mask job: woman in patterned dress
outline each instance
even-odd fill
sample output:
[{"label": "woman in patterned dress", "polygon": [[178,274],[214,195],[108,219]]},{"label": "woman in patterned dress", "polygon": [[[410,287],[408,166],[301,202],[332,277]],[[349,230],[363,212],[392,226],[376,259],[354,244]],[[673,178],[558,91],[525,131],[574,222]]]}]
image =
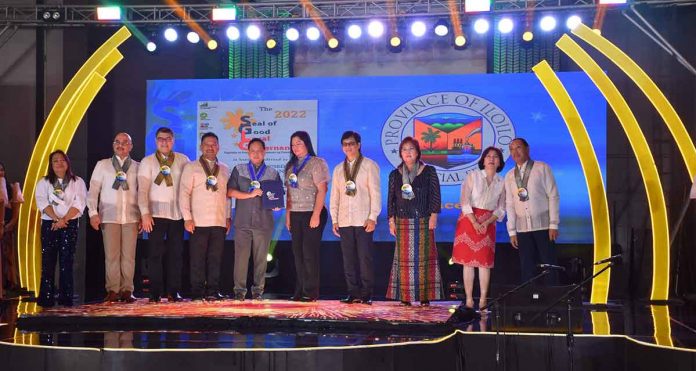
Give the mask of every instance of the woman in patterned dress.
[{"label": "woman in patterned dress", "polygon": [[414,301],[420,301],[421,305],[429,305],[429,301],[440,299],[442,291],[437,249],[434,237],[434,230],[437,225],[437,216],[441,207],[440,186],[436,171],[433,167],[420,161],[421,155],[419,143],[411,137],[405,137],[398,148],[402,162],[389,176],[388,197],[388,216],[390,233],[397,238],[391,273],[386,295],[387,298],[401,301],[402,305],[410,305]]},{"label": "woman in patterned dress", "polygon": [[463,264],[463,278],[466,297],[466,308],[474,308],[473,294],[474,270],[478,267],[480,290],[479,308],[486,307],[488,289],[490,278],[490,270],[494,264],[496,232],[495,222],[503,219],[505,212],[505,195],[504,180],[498,173],[505,167],[501,149],[489,147],[484,150],[478,164],[480,171],[471,172],[462,184],[460,201],[462,213],[458,220],[455,235],[452,259],[454,263]]}]

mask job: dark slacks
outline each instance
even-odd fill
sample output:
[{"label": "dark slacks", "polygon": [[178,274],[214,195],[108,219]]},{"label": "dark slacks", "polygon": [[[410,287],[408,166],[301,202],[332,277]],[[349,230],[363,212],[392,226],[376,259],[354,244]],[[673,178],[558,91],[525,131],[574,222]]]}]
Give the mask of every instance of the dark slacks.
[{"label": "dark slacks", "polygon": [[[539,273],[538,264],[557,264],[556,251],[554,242],[549,240],[549,229],[537,231],[518,233],[519,254],[521,266],[522,282],[527,281]],[[558,285],[558,273],[554,270],[547,274],[544,278],[544,282],[548,285]]]},{"label": "dark slacks", "polygon": [[263,294],[265,283],[265,275],[267,267],[267,256],[269,248],[269,244],[272,236],[273,230],[251,229],[235,229],[235,235],[234,290],[235,294],[247,295],[247,278],[250,254],[252,256],[253,266],[253,278],[252,295],[258,295]]},{"label": "dark slacks", "polygon": [[[182,261],[183,257],[184,220],[174,220],[163,218],[154,218],[154,225],[152,231],[149,235],[148,268],[150,283],[150,290],[153,296],[162,296],[164,287],[164,277],[166,277],[166,294],[174,295],[181,290]],[[163,273],[163,258],[165,263]]]},{"label": "dark slacks", "polygon": [[322,235],[324,229],[327,222],[327,212],[324,207],[320,215],[320,225],[316,228],[310,228],[309,224],[311,218],[312,212],[291,212],[291,237],[296,273],[295,297],[307,297],[316,300],[319,296],[320,260],[320,250]]},{"label": "dark slacks", "polygon": [[54,306],[55,285],[54,281],[56,260],[59,265],[59,283],[60,289],[58,299],[58,305],[72,306],[73,302],[73,265],[75,248],[78,232],[78,219],[69,220],[67,227],[53,231],[51,228],[53,222],[50,220],[42,220],[41,229],[42,255],[42,263],[41,280],[38,304],[43,307],[50,307]]},{"label": "dark slacks", "polygon": [[352,226],[350,227],[340,227],[339,230],[345,277],[349,295],[358,298],[371,298],[373,292],[374,282],[373,259],[372,253],[373,241],[373,232],[366,232],[364,227],[360,226],[358,227]]},{"label": "dark slacks", "polygon": [[219,291],[219,283],[221,263],[221,258],[224,246],[226,228],[222,227],[196,227],[189,240],[190,265],[190,279],[192,296],[197,297],[214,294]]}]

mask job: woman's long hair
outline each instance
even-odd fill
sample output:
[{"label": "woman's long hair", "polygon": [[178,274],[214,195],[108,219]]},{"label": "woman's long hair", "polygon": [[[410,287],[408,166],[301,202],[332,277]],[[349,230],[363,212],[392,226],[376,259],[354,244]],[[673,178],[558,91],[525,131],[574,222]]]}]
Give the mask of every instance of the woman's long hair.
[{"label": "woman's long hair", "polygon": [[62,150],[56,150],[51,153],[48,157],[48,171],[45,177],[51,184],[54,184],[58,178],[52,167],[51,161],[53,156],[57,154],[62,155],[67,164],[66,174],[65,175],[65,179],[69,181],[75,180],[76,176],[73,174],[70,160],[66,153]]},{"label": "woman's long hair", "polygon": [[297,137],[302,140],[307,149],[308,155],[312,156],[316,156],[316,153],[314,151],[310,136],[306,131],[296,131],[291,135],[290,142],[290,159],[286,165],[284,170],[285,174],[292,166],[297,165],[298,161],[297,157],[292,150],[292,142],[293,138]]}]

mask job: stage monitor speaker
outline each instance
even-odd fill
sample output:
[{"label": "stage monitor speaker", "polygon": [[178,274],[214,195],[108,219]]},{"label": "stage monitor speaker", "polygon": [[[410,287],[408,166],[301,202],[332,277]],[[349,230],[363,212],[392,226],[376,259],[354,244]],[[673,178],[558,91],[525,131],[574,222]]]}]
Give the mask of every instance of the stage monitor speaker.
[{"label": "stage monitor speaker", "polygon": [[[568,302],[564,301],[554,306],[544,314],[539,314],[547,308],[569,290],[573,286],[538,286],[530,285],[507,297],[503,302],[499,302],[496,307],[490,307],[491,325],[496,327],[496,311],[499,311],[500,319],[499,318],[500,331],[521,332],[564,333],[568,331]],[[574,333],[582,333],[582,303],[580,290],[576,291],[571,297],[570,329]],[[491,300],[513,288],[515,286],[493,286]]]}]

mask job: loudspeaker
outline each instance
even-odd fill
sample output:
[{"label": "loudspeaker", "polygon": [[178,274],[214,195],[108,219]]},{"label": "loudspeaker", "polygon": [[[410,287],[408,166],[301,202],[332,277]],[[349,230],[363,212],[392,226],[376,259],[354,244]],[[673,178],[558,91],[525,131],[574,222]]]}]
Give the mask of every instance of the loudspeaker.
[{"label": "loudspeaker", "polygon": [[[568,305],[566,300],[554,306],[545,313],[540,314],[569,290],[573,286],[540,286],[530,285],[509,296],[489,309],[492,316],[492,325],[495,331],[496,321],[495,316],[500,315],[499,331],[520,332],[564,333],[568,331]],[[573,333],[582,333],[582,303],[580,290],[576,290],[570,297],[571,301],[570,326]],[[493,286],[491,298],[496,298],[513,288],[515,286]]]}]

